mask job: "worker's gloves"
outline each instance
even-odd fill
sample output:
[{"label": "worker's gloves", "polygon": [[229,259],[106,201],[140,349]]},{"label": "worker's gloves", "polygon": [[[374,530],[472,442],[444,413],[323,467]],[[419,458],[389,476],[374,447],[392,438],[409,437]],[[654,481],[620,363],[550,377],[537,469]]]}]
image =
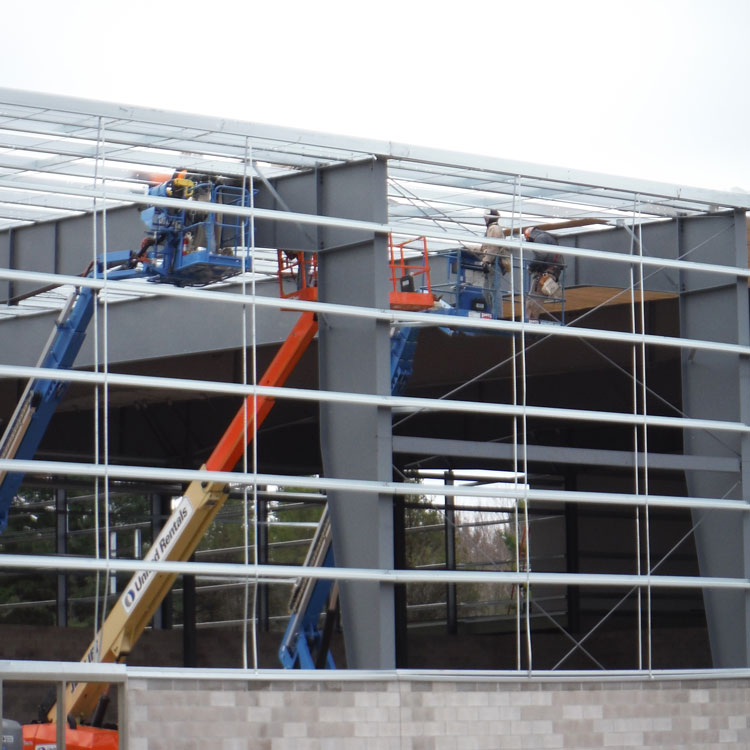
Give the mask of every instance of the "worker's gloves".
[{"label": "worker's gloves", "polygon": [[553,297],[559,292],[560,288],[559,284],[552,274],[544,273],[539,280],[539,287],[542,293],[543,294],[548,297]]}]

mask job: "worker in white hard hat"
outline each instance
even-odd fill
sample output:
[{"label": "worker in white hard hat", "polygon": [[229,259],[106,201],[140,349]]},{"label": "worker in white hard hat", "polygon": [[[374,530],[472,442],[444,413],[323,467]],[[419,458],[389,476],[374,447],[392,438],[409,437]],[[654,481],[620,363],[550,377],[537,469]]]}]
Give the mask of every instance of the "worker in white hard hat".
[{"label": "worker in white hard hat", "polygon": [[[526,304],[526,318],[531,321],[537,321],[543,308],[539,297],[554,297],[558,295],[560,290],[559,280],[563,269],[563,257],[560,253],[538,250],[533,250],[533,258],[529,264],[530,281]],[[550,233],[535,227],[527,227],[523,233],[526,241],[549,245],[558,245],[558,239]]]},{"label": "worker in white hard hat", "polygon": [[[499,273],[504,276],[511,270],[512,265],[509,248],[483,242],[479,248],[478,256],[482,265],[484,294],[485,301],[489,309],[499,313],[495,305],[495,299],[499,286]],[[495,209],[488,209],[485,213],[484,217],[486,228],[485,237],[499,239],[505,237],[505,233],[499,222],[499,212]],[[496,304],[500,304],[499,298]]]},{"label": "worker in white hard hat", "polygon": [[[510,248],[484,243],[480,247],[481,258],[482,262],[488,266],[492,266],[497,258],[499,260],[499,265],[502,275],[507,274],[511,268]],[[485,236],[489,238],[499,239],[504,238],[505,234],[503,229],[499,223],[499,212],[495,209],[489,209],[485,214],[485,219],[486,229]]]}]

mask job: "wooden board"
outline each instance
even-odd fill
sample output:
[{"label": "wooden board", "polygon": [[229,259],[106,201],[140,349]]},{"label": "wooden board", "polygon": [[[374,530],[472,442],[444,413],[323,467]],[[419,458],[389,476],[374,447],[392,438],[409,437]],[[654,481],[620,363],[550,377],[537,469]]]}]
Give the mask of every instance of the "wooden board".
[{"label": "wooden board", "polygon": [[[564,307],[566,312],[590,309],[598,307],[630,304],[632,298],[638,304],[641,300],[641,290],[635,290],[632,296],[630,290],[614,287],[603,287],[583,286],[565,288],[565,298]],[[646,291],[644,295],[644,301],[650,301],[677,298],[677,293]],[[550,313],[560,313],[563,306],[562,302],[551,300],[543,304],[544,309]],[[509,300],[504,305],[503,316],[506,320],[511,318],[511,304]],[[515,303],[517,318],[520,313],[520,299],[517,295]]]}]

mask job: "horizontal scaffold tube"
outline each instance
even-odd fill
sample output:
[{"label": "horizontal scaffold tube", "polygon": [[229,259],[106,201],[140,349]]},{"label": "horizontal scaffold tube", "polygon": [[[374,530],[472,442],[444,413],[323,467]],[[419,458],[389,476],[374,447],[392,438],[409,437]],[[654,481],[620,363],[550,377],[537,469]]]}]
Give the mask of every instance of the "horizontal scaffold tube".
[{"label": "horizontal scaffold tube", "polygon": [[500,333],[531,332],[536,335],[586,339],[633,345],[645,345],[750,356],[750,346],[739,344],[684,338],[566,326],[544,326],[541,330],[538,325],[512,321],[476,318],[466,318],[438,313],[413,312],[298,300],[230,292],[180,288],[164,284],[134,284],[123,282],[58,275],[50,273],[19,271],[0,268],[0,279],[38,282],[41,286],[51,284],[92,287],[135,296],[140,293],[150,296],[190,299],[206,302],[220,302],[224,304],[287,310],[300,312],[311,311],[320,314],[335,314],[354,318],[380,320],[399,325],[411,324],[425,327],[458,328]]},{"label": "horizontal scaffold tube", "polygon": [[372,581],[395,584],[406,583],[500,583],[518,585],[588,586],[614,588],[644,587],[666,589],[750,590],[750,580],[742,578],[713,578],[707,577],[618,574],[557,573],[500,571],[406,570],[249,564],[182,562],[82,558],[66,556],[2,555],[0,559],[0,569],[14,570],[25,569],[56,571],[77,571],[128,572],[149,571],[162,574],[206,576],[228,578],[252,582],[257,578],[283,580],[294,580],[300,578],[355,581]]},{"label": "horizontal scaffold tube", "polygon": [[[427,485],[405,482],[388,482],[303,476],[181,469],[124,465],[0,459],[0,470],[10,468],[28,474],[55,476],[97,477],[110,480],[137,480],[174,483],[188,483],[193,481],[227,483],[239,489],[246,487],[286,486],[317,491],[340,490],[360,493],[408,496],[418,493],[439,496],[488,498],[506,500],[542,501],[558,503],[572,502],[599,505],[617,505],[631,507],[697,508],[738,512],[750,512],[750,505],[746,501],[723,498],[663,496],[658,495],[569,491],[535,490],[510,482],[499,487],[448,485]],[[502,505],[497,505],[496,510],[510,510]]]},{"label": "horizontal scaffold tube", "polygon": [[708,430],[735,433],[750,433],[750,426],[740,422],[588,410],[443,399],[435,399],[399,396],[382,396],[344,392],[332,392],[309,389],[233,384],[177,378],[74,371],[0,365],[0,377],[52,379],[61,381],[162,390],[169,389],[177,391],[219,395],[252,396],[324,403],[345,403],[423,412],[452,412],[514,417],[519,416],[549,419],[683,429]]}]

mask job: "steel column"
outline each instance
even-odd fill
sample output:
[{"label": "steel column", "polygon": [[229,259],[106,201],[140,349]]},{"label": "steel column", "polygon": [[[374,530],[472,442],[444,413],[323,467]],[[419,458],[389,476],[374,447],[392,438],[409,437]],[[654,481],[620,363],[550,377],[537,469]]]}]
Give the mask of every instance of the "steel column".
[{"label": "steel column", "polygon": [[[183,667],[197,667],[197,637],[196,614],[196,576],[186,574],[182,576],[183,590]],[[194,553],[189,559],[190,562],[196,562]]]},{"label": "steel column", "polygon": [[[67,543],[68,517],[67,490],[60,488],[55,491],[56,527],[56,555],[67,555],[68,551]],[[57,610],[56,623],[58,627],[67,627],[68,623],[68,574],[62,571],[57,574]]]},{"label": "steel column", "polygon": [[[456,528],[455,523],[456,515],[453,495],[445,495],[445,566],[447,570],[456,570]],[[452,634],[457,633],[457,600],[455,583],[447,583],[446,588],[446,611],[447,633]],[[453,472],[449,471],[445,475],[445,485],[450,486],[455,484]]]},{"label": "steel column", "polygon": [[[320,389],[386,395],[390,392],[390,345],[388,323],[327,314],[320,316],[319,345]],[[391,410],[373,405],[325,403],[321,405],[321,449],[324,471],[327,477],[391,481]],[[319,300],[326,302],[387,307],[389,303],[387,242],[385,236],[364,236],[360,231],[327,229],[321,232],[323,247],[319,255]],[[328,497],[333,533],[334,556],[337,567],[392,568],[394,563],[392,496],[343,491],[329,491]],[[348,667],[358,669],[395,667],[394,593],[392,584],[341,582],[341,605]],[[386,171],[384,162],[373,161],[319,174],[319,200],[324,214],[379,221],[386,218]]]},{"label": "steel column", "polygon": [[[268,502],[267,497],[258,497],[257,504],[257,538],[255,542],[258,552],[258,563],[264,565],[269,563]],[[256,615],[260,629],[264,632],[269,632],[269,587],[267,583],[259,583],[258,587],[257,608]]]}]

